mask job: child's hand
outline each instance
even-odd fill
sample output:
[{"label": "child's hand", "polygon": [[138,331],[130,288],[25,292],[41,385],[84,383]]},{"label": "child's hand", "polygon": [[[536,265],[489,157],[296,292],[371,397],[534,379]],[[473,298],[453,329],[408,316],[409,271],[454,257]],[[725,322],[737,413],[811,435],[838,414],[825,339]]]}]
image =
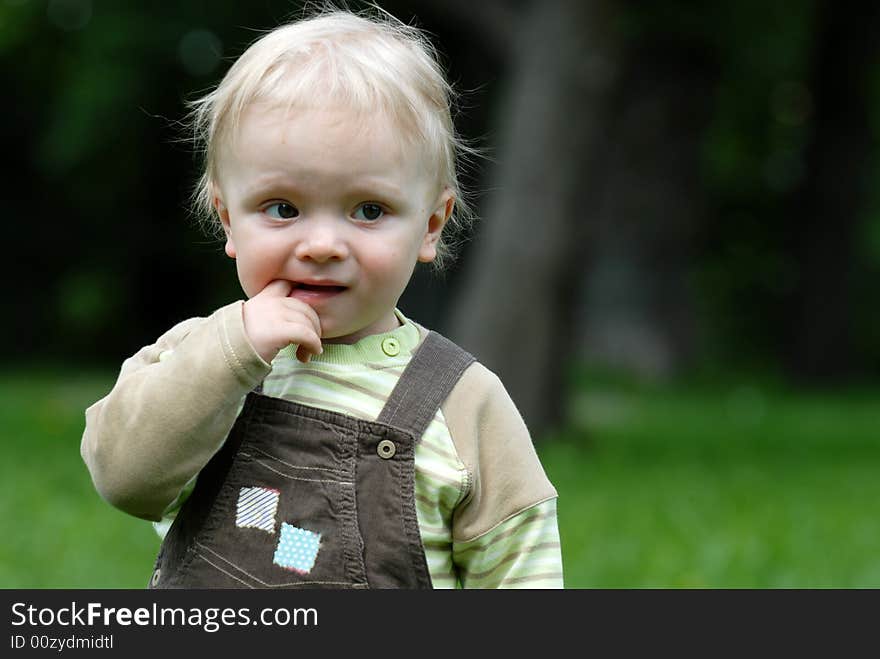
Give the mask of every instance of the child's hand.
[{"label": "child's hand", "polygon": [[311,355],[323,352],[321,341],[321,329],[319,317],[313,308],[299,300],[288,296],[293,287],[292,283],[282,280],[274,280],[256,295],[245,302],[243,306],[244,325],[247,336],[258,353],[266,362],[270,362],[280,350],[290,344],[297,344],[296,358],[304,363],[308,362]]}]

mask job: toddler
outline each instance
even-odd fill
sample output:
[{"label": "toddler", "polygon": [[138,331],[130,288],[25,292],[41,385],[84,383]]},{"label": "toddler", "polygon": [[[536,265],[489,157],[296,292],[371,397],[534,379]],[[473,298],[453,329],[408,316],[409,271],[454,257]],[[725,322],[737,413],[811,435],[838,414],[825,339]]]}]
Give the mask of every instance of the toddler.
[{"label": "toddler", "polygon": [[206,159],[196,203],[217,223],[247,299],[222,307],[209,316],[185,320],[125,361],[111,393],[88,408],[81,452],[100,495],[123,511],[154,522],[163,540],[149,584],[155,588],[429,588],[562,587],[562,572],[554,489],[542,469],[523,421],[498,378],[456,345],[407,318],[396,306],[418,262],[439,262],[447,250],[445,230],[461,219],[462,199],[455,166],[462,149],[450,116],[451,92],[428,41],[419,31],[388,17],[328,11],[270,31],[245,51],[215,89],[194,104],[193,119]]}]

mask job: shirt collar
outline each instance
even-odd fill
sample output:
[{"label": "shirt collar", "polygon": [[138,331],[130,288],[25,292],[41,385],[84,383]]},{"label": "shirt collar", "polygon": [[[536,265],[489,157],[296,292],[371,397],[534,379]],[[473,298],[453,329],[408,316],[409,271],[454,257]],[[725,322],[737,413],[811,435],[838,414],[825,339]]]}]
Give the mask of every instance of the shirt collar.
[{"label": "shirt collar", "polygon": [[[343,364],[355,364],[371,362],[387,362],[393,359],[409,359],[420,340],[420,334],[416,325],[402,314],[399,310],[395,308],[394,312],[401,325],[390,331],[366,336],[353,344],[331,343],[322,343],[323,354],[311,356],[310,363]],[[296,346],[292,344],[280,350],[274,361],[281,359],[295,359]]]}]

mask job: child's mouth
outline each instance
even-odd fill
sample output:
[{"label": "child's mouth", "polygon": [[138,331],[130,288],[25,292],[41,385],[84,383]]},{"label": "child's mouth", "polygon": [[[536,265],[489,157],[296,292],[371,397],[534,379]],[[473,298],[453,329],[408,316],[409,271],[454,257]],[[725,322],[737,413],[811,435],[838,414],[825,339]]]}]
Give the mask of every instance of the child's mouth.
[{"label": "child's mouth", "polygon": [[297,290],[319,292],[325,293],[336,292],[342,292],[346,287],[334,284],[295,284],[293,291]]},{"label": "child's mouth", "polygon": [[307,302],[317,302],[337,295],[347,290],[347,287],[334,282],[294,282],[294,286],[289,295]]}]

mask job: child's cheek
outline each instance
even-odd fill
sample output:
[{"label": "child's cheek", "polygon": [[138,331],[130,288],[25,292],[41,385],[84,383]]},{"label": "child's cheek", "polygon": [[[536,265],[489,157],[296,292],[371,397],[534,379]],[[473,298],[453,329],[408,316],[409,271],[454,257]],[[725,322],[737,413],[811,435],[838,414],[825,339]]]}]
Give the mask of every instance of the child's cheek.
[{"label": "child's cheek", "polygon": [[248,258],[246,254],[240,254],[236,260],[238,277],[242,288],[249,298],[258,294],[271,279],[267,278],[268,272],[266,268],[262,265],[259,259]]}]

